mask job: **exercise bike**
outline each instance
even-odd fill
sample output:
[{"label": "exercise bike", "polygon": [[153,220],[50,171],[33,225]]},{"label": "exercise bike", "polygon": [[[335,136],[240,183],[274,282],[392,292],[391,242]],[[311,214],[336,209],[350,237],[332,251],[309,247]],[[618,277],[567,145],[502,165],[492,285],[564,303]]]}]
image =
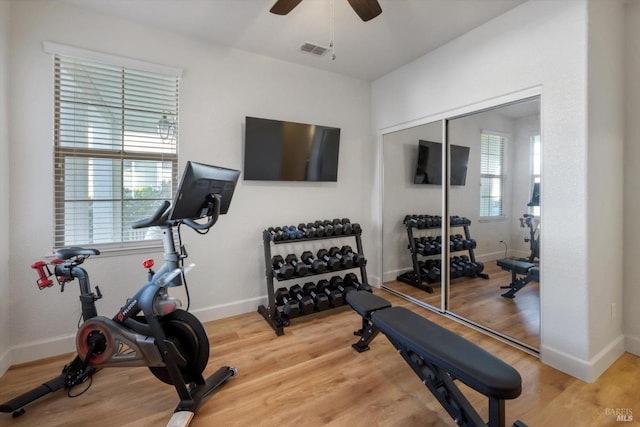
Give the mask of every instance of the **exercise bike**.
[{"label": "exercise bike", "polygon": [[[174,386],[180,400],[167,426],[187,426],[205,398],[238,373],[234,367],[224,366],[205,379],[202,374],[209,360],[209,343],[206,331],[200,321],[189,312],[181,309],[181,301],[169,295],[168,288],[185,284],[184,259],[188,257],[184,247],[176,248],[175,237],[180,242],[180,226],[184,225],[200,233],[206,233],[216,222],[221,212],[226,214],[240,171],[188,162],[173,205],[166,200],[151,217],[134,223],[133,228],[157,227],[161,230],[164,249],[164,264],[154,273],[151,262],[144,266],[149,268],[148,282],[126,301],[122,308],[111,318],[98,315],[95,302],[102,297],[99,287],[92,290],[87,271],[80,266],[90,257],[100,255],[98,249],[75,247],[61,249],[55,252],[56,258],[48,264],[40,260],[32,265],[39,275],[37,283],[40,290],[53,286],[52,275],[64,291],[65,284],[78,279],[83,322],[76,334],[76,357],[64,367],[60,375],[21,395],[0,405],[0,412],[13,413],[13,418],[25,414],[24,406],[50,393],[63,389],[71,389],[86,382],[85,391],[90,386],[93,375],[103,367],[147,367],[160,381]],[[195,221],[205,218],[206,222]]]},{"label": "exercise bike", "polygon": [[535,222],[537,221],[534,215],[528,214],[524,214],[522,218],[520,218],[520,227],[529,229],[529,237],[524,237],[524,242],[529,243],[530,249],[530,256],[526,259],[529,263],[533,263],[539,259],[539,244],[540,224]]},{"label": "exercise bike", "polygon": [[[504,270],[511,272],[512,277],[510,285],[500,286],[501,289],[508,289],[501,296],[508,298],[514,298],[516,293],[525,286],[532,281],[539,282],[540,278],[539,256],[540,228],[539,220],[533,214],[525,213],[520,219],[520,227],[529,229],[529,236],[524,238],[524,241],[529,244],[530,253],[528,257],[518,259],[510,258],[498,259],[495,263]],[[530,202],[526,205],[529,207],[540,206],[540,183],[534,183]]]}]

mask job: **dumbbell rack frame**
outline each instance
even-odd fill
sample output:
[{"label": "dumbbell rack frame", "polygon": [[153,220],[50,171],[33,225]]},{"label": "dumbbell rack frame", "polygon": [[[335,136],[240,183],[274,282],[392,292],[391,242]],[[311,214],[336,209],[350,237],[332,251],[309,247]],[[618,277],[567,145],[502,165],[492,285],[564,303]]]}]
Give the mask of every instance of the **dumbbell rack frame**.
[{"label": "dumbbell rack frame", "polygon": [[263,230],[263,236],[265,263],[265,273],[267,286],[268,306],[260,305],[257,310],[274,330],[277,336],[284,335],[285,322],[277,306],[275,297],[274,280],[285,282],[287,281],[298,280],[331,273],[337,273],[356,269],[360,269],[361,282],[368,285],[368,281],[366,271],[366,261],[362,266],[311,274],[304,276],[298,276],[285,279],[279,279],[272,267],[272,245],[287,244],[296,244],[313,241],[347,238],[355,238],[356,244],[356,253],[363,253],[363,249],[361,237],[361,233],[347,234],[295,239],[279,241],[274,240],[268,230]]},{"label": "dumbbell rack frame", "polygon": [[[417,252],[414,233],[413,232],[414,228],[420,230],[436,230],[441,228],[440,226],[434,227],[424,227],[418,228],[413,225],[411,221],[407,221],[405,225],[407,230],[410,251],[412,260],[413,270],[401,274],[397,276],[397,280],[425,291],[429,293],[433,293],[433,288],[428,279],[423,277],[419,263],[418,255],[422,255]],[[469,230],[470,224],[467,223],[463,224],[450,224],[450,228],[459,227],[463,227],[465,239],[471,240],[471,235]],[[454,252],[459,252],[468,251],[470,262],[476,262],[476,260],[473,247],[456,251]],[[485,273],[480,273],[473,277],[480,277],[485,279],[489,279],[489,275]],[[424,255],[427,256],[434,256],[432,255]]]}]

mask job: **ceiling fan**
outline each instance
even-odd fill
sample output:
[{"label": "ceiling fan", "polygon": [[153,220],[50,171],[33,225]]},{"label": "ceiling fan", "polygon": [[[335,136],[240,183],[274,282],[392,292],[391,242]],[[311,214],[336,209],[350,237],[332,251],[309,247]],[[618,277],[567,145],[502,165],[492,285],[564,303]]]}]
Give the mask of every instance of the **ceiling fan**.
[{"label": "ceiling fan", "polygon": [[[382,13],[382,9],[377,0],[347,0],[353,9],[364,22],[368,21],[376,17]],[[277,0],[270,10],[271,13],[282,15],[286,15],[298,5],[303,0]]]}]

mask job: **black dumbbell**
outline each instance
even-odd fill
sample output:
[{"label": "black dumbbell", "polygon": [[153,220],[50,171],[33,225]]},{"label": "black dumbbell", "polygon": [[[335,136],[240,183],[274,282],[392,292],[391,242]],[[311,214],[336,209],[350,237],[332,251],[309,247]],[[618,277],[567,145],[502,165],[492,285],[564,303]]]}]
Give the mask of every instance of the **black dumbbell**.
[{"label": "black dumbbell", "polygon": [[310,273],[309,268],[305,263],[299,262],[297,256],[294,254],[288,254],[285,259],[285,262],[293,267],[294,271],[294,275],[299,276],[305,276]]},{"label": "black dumbbell", "polygon": [[335,234],[335,231],[333,226],[332,221],[328,220],[323,220],[325,221],[321,221],[323,226],[325,229],[325,235],[327,236],[331,236]]},{"label": "black dumbbell", "polygon": [[330,303],[328,295],[319,292],[316,286],[313,282],[308,282],[304,284],[303,289],[304,293],[313,299],[315,306],[316,311],[324,311],[330,307]]},{"label": "black dumbbell", "polygon": [[314,238],[316,235],[316,229],[310,223],[306,225],[304,223],[300,223],[298,226],[298,230],[300,230],[304,235],[304,237],[309,238]]},{"label": "black dumbbell", "polygon": [[323,260],[315,258],[310,251],[306,251],[302,253],[301,258],[302,261],[311,267],[311,270],[315,273],[324,273],[327,269],[327,264]]},{"label": "black dumbbell", "polygon": [[288,292],[287,288],[282,287],[276,290],[275,295],[276,303],[283,308],[284,315],[290,318],[298,316],[300,313],[300,308],[298,302],[292,299]]},{"label": "black dumbbell", "polygon": [[277,255],[272,258],[272,266],[275,273],[278,278],[285,279],[291,278],[295,272],[294,268],[290,264],[286,263],[284,259],[279,255]]},{"label": "black dumbbell", "polygon": [[317,253],[317,257],[323,260],[327,265],[330,270],[336,270],[340,269],[341,265],[340,261],[335,257],[331,256],[327,250],[325,249],[320,249]]},{"label": "black dumbbell", "polygon": [[328,280],[323,279],[317,282],[316,287],[319,293],[323,293],[328,296],[331,307],[338,307],[344,304],[344,298],[342,294],[339,290],[333,288]]},{"label": "black dumbbell", "polygon": [[362,290],[370,292],[372,292],[372,289],[370,285],[366,283],[360,282],[356,274],[354,273],[349,273],[344,276],[344,281],[346,285],[351,286],[360,291]]},{"label": "black dumbbell", "polygon": [[341,249],[343,256],[347,257],[351,257],[353,260],[353,265],[358,267],[362,266],[366,264],[366,259],[362,253],[355,253],[352,248],[348,245],[344,245]]},{"label": "black dumbbell", "polygon": [[293,300],[297,300],[300,310],[300,314],[309,314],[313,312],[315,307],[315,304],[312,298],[304,293],[302,287],[297,284],[292,286],[289,290],[289,294]]},{"label": "black dumbbell", "polygon": [[433,266],[427,270],[426,273],[428,280],[432,282],[439,281],[441,277],[441,271],[439,266]]},{"label": "black dumbbell", "polygon": [[348,219],[350,218],[342,218],[341,223],[342,221],[343,230],[343,234],[348,235],[353,233],[353,228],[350,220]]},{"label": "black dumbbell", "polygon": [[280,227],[269,227],[267,230],[271,236],[274,241],[288,240],[288,235],[285,233],[283,231]]},{"label": "black dumbbell", "polygon": [[333,231],[334,235],[343,235],[344,233],[344,227],[341,220],[336,218],[332,220]]},{"label": "black dumbbell", "polygon": [[333,247],[329,249],[329,256],[334,257],[340,261],[342,268],[348,269],[353,267],[354,263],[354,260],[352,256],[344,256],[341,251],[338,247]]},{"label": "black dumbbell", "polygon": [[330,280],[330,282],[331,286],[340,291],[345,299],[346,299],[346,295],[350,292],[354,291],[357,289],[353,286],[348,284],[344,281],[342,277],[338,276],[333,276]]},{"label": "black dumbbell", "polygon": [[352,234],[360,234],[362,231],[361,227],[359,223],[351,223],[352,227]]}]

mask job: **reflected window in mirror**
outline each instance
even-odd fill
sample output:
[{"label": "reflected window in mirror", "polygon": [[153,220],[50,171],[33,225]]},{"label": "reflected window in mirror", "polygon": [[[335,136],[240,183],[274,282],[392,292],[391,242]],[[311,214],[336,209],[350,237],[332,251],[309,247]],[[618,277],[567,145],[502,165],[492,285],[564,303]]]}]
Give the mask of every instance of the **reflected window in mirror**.
[{"label": "reflected window in mirror", "polygon": [[505,154],[504,149],[507,137],[496,132],[483,131],[481,135],[480,176],[480,217],[484,219],[491,218],[498,218],[503,217],[503,208],[505,176]]},{"label": "reflected window in mirror", "polygon": [[531,184],[532,192],[530,205],[531,204],[529,213],[535,216],[540,216],[539,190],[541,174],[541,140],[540,135],[531,136]]}]

